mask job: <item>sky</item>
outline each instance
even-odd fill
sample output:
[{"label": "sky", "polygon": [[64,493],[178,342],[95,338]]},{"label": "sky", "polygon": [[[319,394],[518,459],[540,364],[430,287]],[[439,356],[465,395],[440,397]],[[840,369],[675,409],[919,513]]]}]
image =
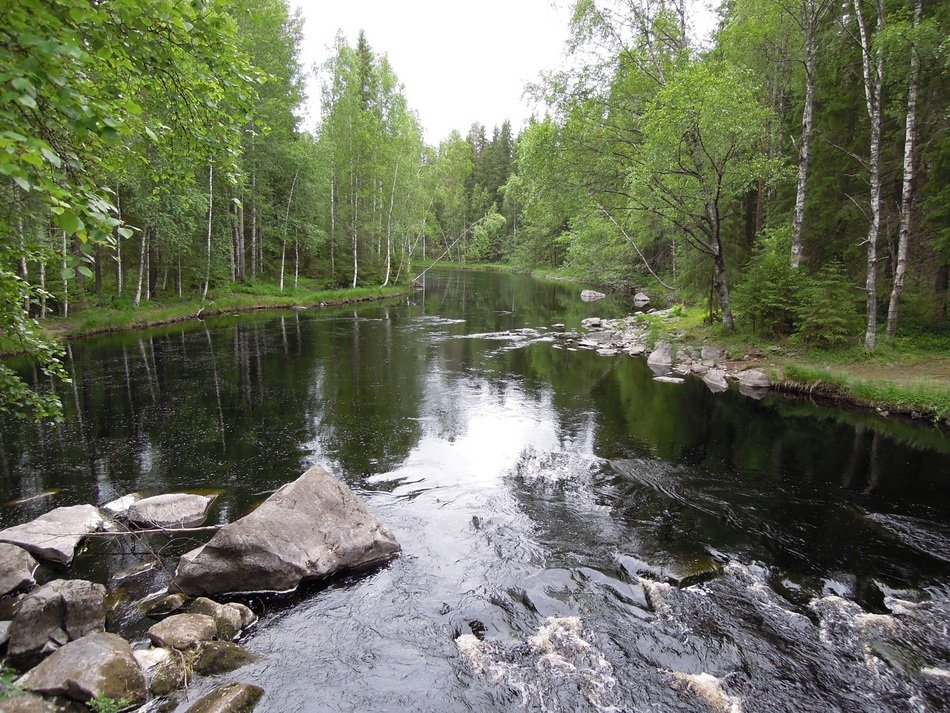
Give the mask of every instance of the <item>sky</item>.
[{"label": "sky", "polygon": [[[455,128],[464,136],[474,121],[486,125],[490,137],[492,127],[511,119],[515,134],[533,110],[523,95],[526,83],[538,80],[541,70],[556,68],[561,61],[568,32],[569,13],[567,0],[473,0],[291,0],[291,6],[300,8],[304,21],[304,40],[300,59],[306,72],[326,61],[337,32],[341,30],[353,46],[361,28],[375,53],[387,54],[411,108],[417,111],[428,143],[435,145]],[[308,81],[308,116],[304,126],[314,127],[319,109],[319,81]]]}]

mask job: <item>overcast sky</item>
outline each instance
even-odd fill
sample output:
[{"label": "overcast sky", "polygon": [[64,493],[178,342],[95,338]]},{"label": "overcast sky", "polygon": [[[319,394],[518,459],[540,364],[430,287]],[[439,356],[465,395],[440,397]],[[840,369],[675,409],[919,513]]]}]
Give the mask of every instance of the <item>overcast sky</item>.
[{"label": "overcast sky", "polygon": [[[338,29],[354,46],[359,30],[363,29],[374,52],[387,55],[404,88],[410,106],[417,111],[428,143],[436,144],[455,128],[464,135],[475,120],[491,128],[510,118],[515,132],[528,117],[531,109],[522,98],[525,83],[536,80],[541,70],[555,68],[560,62],[568,30],[567,1],[556,0],[558,7],[546,0],[291,0],[292,7],[301,8],[305,23],[301,61],[307,71],[325,61]],[[318,112],[318,85],[311,81],[307,90],[311,97],[309,112]],[[308,118],[307,127],[316,123]]]}]

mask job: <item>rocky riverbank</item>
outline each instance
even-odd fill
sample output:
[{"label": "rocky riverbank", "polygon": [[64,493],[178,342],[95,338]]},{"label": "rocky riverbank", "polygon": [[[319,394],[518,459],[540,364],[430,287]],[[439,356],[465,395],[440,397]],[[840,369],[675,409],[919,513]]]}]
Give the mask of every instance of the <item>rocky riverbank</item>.
[{"label": "rocky riverbank", "polygon": [[[383,563],[398,553],[400,545],[372,511],[341,482],[321,468],[314,468],[278,490],[247,516],[221,526],[202,527],[214,497],[179,492],[142,499],[132,494],[102,506],[80,505],[57,508],[29,522],[0,531],[0,652],[19,674],[11,685],[0,681],[0,709],[6,712],[31,713],[75,708],[98,698],[121,708],[159,698],[157,711],[180,704],[180,692],[196,676],[228,673],[256,660],[240,643],[259,616],[245,604],[231,600],[236,593],[295,589],[303,581]],[[66,568],[87,539],[98,536],[139,538],[200,530],[216,530],[210,541],[182,557],[168,590],[155,592],[137,603],[142,620],[157,620],[147,628],[147,641],[136,644],[106,630],[108,589],[101,584],[81,579],[58,578],[39,584],[36,577],[41,561]],[[249,713],[265,692],[257,686],[225,682],[189,707],[189,713]]]}]

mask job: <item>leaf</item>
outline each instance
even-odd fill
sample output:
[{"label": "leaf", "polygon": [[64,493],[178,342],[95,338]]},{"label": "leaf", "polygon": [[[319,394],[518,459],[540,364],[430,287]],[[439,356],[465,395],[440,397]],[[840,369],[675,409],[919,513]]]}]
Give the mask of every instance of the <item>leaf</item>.
[{"label": "leaf", "polygon": [[63,213],[55,217],[56,224],[68,234],[72,235],[82,230],[84,226],[80,218],[72,210],[65,210]]},{"label": "leaf", "polygon": [[36,100],[30,94],[24,94],[18,97],[17,101],[22,105],[32,109],[39,109]]},{"label": "leaf", "polygon": [[154,131],[150,128],[146,126],[144,129],[147,136],[153,141],[158,143],[158,137]]},{"label": "leaf", "polygon": [[78,272],[85,276],[90,278],[93,277],[93,273],[86,265],[82,265],[78,267]]},{"label": "leaf", "polygon": [[44,147],[40,149],[43,155],[49,162],[51,164],[57,168],[60,168],[62,165],[62,161],[58,155],[53,151]]},{"label": "leaf", "polygon": [[20,176],[12,176],[13,181],[19,185],[24,191],[29,192],[32,187],[31,183],[22,177]]},{"label": "leaf", "polygon": [[119,227],[117,230],[118,234],[123,238],[127,239],[132,237],[133,233],[133,230],[127,227]]},{"label": "leaf", "polygon": [[70,268],[62,268],[60,275],[62,280],[66,281],[74,279],[74,271]]}]

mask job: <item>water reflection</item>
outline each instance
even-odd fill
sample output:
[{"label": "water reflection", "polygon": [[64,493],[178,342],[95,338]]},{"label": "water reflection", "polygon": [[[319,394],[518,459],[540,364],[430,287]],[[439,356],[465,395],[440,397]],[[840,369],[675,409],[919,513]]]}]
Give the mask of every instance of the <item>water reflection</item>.
[{"label": "water reflection", "polygon": [[[761,657],[756,665],[741,661],[727,628],[744,631],[763,619],[760,605],[749,606],[748,620],[729,621],[725,601],[750,583],[722,562],[765,563],[763,579],[789,611],[825,594],[844,594],[870,611],[883,611],[886,595],[947,587],[950,563],[950,444],[940,430],[775,398],[753,401],[733,391],[713,395],[697,379],[678,385],[658,384],[642,360],[552,348],[549,325],[621,314],[620,302],[582,303],[569,287],[509,275],[432,272],[422,293],[395,304],[231,318],[75,343],[70,352],[74,383],[61,389],[67,419],[61,424],[6,424],[0,433],[0,503],[49,494],[0,508],[0,526],[15,524],[58,505],[105,502],[128,492],[220,489],[211,519],[223,522],[240,516],[312,462],[324,462],[372,501],[403,542],[405,554],[387,569],[301,599],[261,629],[253,644],[266,657],[251,673],[268,689],[269,710],[294,710],[294,701],[313,700],[315,707],[439,710],[434,690],[452,704],[474,709],[518,707],[518,695],[460,673],[454,638],[476,629],[491,640],[513,643],[490,651],[517,668],[518,645],[543,628],[545,616],[581,617],[621,679],[624,660],[641,662],[623,686],[672,691],[676,680],[656,668],[690,673],[758,670],[778,656],[763,633],[744,634]],[[112,616],[131,636],[141,632],[132,607],[122,603],[162,586],[176,554],[193,542],[151,541],[92,547],[73,570],[123,591]],[[686,584],[713,578],[718,630],[703,647],[683,644],[674,632],[656,628],[639,575]],[[701,627],[702,606],[685,594],[671,598],[682,627]],[[142,573],[140,547],[161,552],[160,567]],[[310,640],[314,650],[303,656],[291,643]],[[665,709],[691,708],[671,693]],[[765,691],[766,681],[753,680],[746,691]],[[325,692],[314,688],[331,677],[335,683]]]}]

